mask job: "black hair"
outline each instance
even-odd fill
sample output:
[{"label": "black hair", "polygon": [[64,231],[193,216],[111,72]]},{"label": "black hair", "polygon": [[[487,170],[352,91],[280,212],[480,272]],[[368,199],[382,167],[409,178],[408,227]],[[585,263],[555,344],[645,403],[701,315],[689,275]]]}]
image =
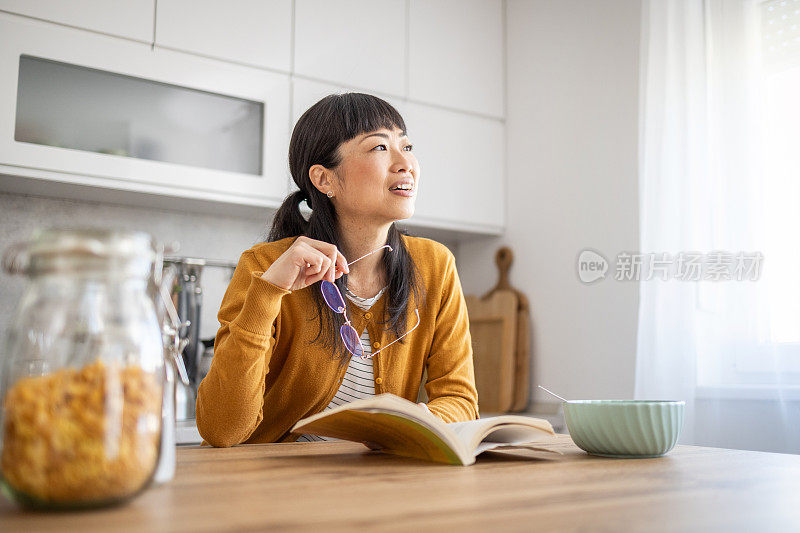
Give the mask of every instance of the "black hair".
[{"label": "black hair", "polygon": [[[358,135],[384,128],[392,130],[399,128],[405,135],[407,126],[398,111],[386,101],[372,95],[360,93],[346,93],[326,96],[307,110],[300,118],[294,128],[289,147],[289,168],[292,178],[299,189],[286,198],[274,216],[267,242],[300,235],[341,246],[336,210],[330,199],[313,185],[309,176],[310,167],[317,164],[333,170],[341,163],[340,145]],[[412,295],[417,305],[421,307],[425,292],[415,263],[409,253],[401,236],[408,233],[401,230],[393,223],[388,231],[387,242],[394,251],[383,254],[388,282],[388,296],[384,315],[379,323],[386,326],[398,337],[405,333],[408,305]],[[320,320],[320,329],[312,344],[322,338],[323,345],[337,358],[345,362],[347,354],[339,335],[340,326],[345,323],[343,316],[330,310],[323,300],[318,282],[311,287],[318,315],[309,320]],[[347,283],[347,274],[343,274],[335,283],[344,296]],[[298,207],[304,200],[311,210],[309,220],[305,219]]]}]

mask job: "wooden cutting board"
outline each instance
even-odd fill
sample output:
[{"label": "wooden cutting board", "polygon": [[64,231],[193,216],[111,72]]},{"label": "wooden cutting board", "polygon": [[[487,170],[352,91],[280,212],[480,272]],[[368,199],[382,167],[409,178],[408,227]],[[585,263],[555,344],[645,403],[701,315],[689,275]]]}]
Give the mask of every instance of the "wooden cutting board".
[{"label": "wooden cutting board", "polygon": [[480,411],[484,413],[495,414],[508,412],[512,408],[514,401],[514,392],[515,370],[514,358],[517,322],[517,296],[510,291],[499,291],[486,298],[469,295],[465,296],[469,316],[476,384]]},{"label": "wooden cutting board", "polygon": [[[527,297],[509,284],[508,276],[514,255],[509,247],[498,249],[495,259],[499,272],[499,283],[483,297],[466,296],[470,318],[479,402],[481,412],[496,413],[526,410],[529,403],[530,391],[530,309]],[[512,331],[513,339],[509,348],[504,336],[508,334],[507,329]],[[512,326],[505,325],[510,321]]]},{"label": "wooden cutting board", "polygon": [[512,407],[512,411],[519,412],[527,410],[529,404],[530,390],[530,373],[531,357],[530,344],[531,340],[530,327],[530,309],[527,297],[519,291],[515,291],[518,297],[517,330],[517,340],[515,354],[515,377],[514,400]]}]

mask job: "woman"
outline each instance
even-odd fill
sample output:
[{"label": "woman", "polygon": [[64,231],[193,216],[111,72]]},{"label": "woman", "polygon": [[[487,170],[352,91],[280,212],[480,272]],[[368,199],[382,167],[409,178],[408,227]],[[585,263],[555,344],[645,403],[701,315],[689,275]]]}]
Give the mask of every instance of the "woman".
[{"label": "woman", "polygon": [[[329,95],[307,110],[295,125],[289,148],[290,171],[299,190],[288,196],[274,217],[268,241],[243,252],[217,315],[220,323],[211,368],[198,389],[196,413],[198,431],[213,446],[315,439],[291,434],[290,429],[300,419],[351,400],[388,392],[415,402],[426,368],[428,404],[420,404],[447,423],[478,418],[468,316],[453,256],[446,247],[434,241],[401,234],[394,222],[412,216],[420,171],[401,116],[389,103],[368,94]],[[312,211],[307,222],[298,207],[304,200]]]}]

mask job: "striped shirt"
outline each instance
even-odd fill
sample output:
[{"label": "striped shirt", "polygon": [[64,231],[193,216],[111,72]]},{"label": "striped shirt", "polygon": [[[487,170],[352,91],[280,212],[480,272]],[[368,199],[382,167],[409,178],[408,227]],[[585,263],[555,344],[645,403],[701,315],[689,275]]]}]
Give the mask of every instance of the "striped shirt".
[{"label": "striped shirt", "polygon": [[[374,382],[373,363],[371,358],[363,359],[359,357],[351,357],[343,380],[336,394],[325,409],[325,411],[352,401],[370,397],[375,395]],[[358,297],[346,290],[346,297],[363,310],[368,310],[381,296],[387,287],[383,287],[374,297],[366,299]],[[373,352],[368,332],[366,328],[360,338],[365,357]],[[302,434],[296,442],[307,442],[338,439],[307,434]]]}]

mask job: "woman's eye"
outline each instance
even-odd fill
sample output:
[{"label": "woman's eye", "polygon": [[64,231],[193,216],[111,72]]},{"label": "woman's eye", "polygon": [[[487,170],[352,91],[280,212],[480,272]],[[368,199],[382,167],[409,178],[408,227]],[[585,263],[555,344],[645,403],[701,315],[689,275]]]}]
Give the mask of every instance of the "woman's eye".
[{"label": "woman's eye", "polygon": [[[371,151],[387,151],[388,149],[387,145],[383,144],[379,145],[378,145],[371,149]],[[404,152],[405,151],[412,151],[413,149],[413,145],[407,145],[403,147]]]}]

